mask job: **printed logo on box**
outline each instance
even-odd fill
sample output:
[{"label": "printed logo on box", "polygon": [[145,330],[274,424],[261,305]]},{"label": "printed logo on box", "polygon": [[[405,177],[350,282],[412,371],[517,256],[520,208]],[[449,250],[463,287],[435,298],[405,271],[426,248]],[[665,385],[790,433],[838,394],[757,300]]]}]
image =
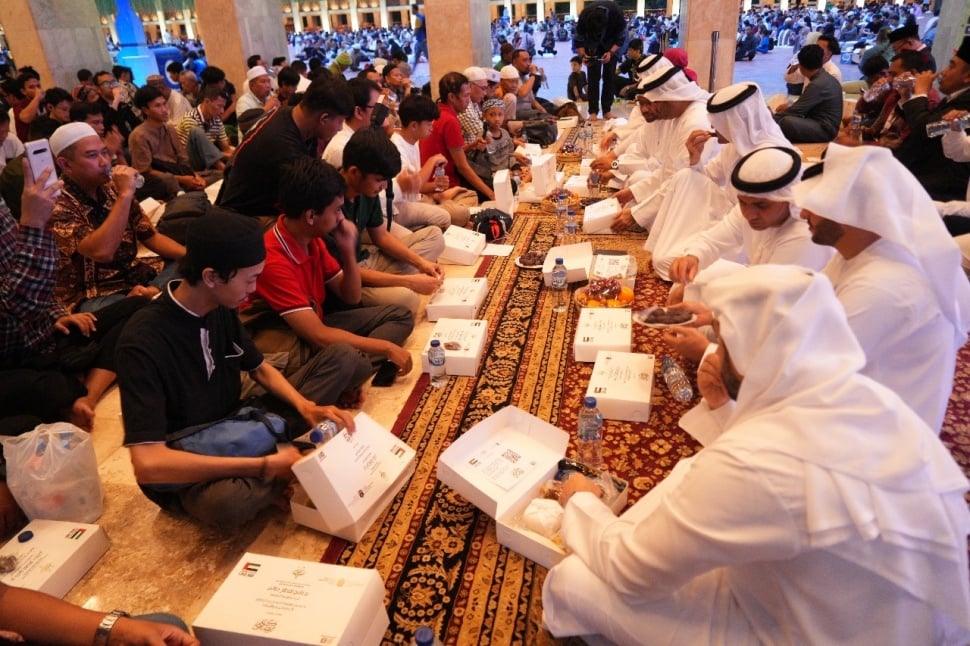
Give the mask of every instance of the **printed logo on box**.
[{"label": "printed logo on box", "polygon": [[249,577],[253,577],[258,570],[261,566],[261,564],[250,562],[246,562],[239,573],[239,575]]},{"label": "printed logo on box", "polygon": [[66,538],[73,540],[80,540],[86,532],[86,528],[74,528],[66,534]]}]

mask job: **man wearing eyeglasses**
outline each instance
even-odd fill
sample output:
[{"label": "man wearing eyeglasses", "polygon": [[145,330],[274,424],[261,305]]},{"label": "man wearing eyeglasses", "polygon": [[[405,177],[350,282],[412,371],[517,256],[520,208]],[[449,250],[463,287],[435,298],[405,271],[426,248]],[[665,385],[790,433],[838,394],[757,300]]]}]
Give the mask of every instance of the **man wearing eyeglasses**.
[{"label": "man wearing eyeglasses", "polygon": [[324,150],[322,158],[336,168],[342,167],[343,149],[353,134],[359,129],[370,125],[373,113],[381,94],[379,86],[372,81],[355,77],[347,83],[354,100],[354,114],[345,120],[342,129],[334,135]]},{"label": "man wearing eyeglasses", "polygon": [[126,145],[131,131],[141,123],[141,119],[136,116],[131,105],[122,100],[124,92],[112,73],[107,71],[100,71],[94,77],[95,85],[100,95],[98,103],[102,104],[102,110],[107,131],[116,126],[123,137]]}]

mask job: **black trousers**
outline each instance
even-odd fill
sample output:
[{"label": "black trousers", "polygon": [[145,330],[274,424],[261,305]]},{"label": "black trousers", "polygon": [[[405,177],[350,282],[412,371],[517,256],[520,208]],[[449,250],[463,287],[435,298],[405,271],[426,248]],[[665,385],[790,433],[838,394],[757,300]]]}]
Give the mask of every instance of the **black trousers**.
[{"label": "black trousers", "polygon": [[606,64],[590,59],[587,64],[589,116],[597,115],[601,108],[604,115],[611,111],[614,97],[614,84],[617,61],[612,55],[610,61]]}]

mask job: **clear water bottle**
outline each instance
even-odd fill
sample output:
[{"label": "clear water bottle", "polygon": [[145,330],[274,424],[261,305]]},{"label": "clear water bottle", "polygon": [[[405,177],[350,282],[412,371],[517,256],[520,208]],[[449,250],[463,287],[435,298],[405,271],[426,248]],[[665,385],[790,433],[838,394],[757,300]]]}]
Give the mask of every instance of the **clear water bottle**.
[{"label": "clear water bottle", "polygon": [[[137,172],[134,178],[134,184],[136,189],[140,189],[144,186],[145,180],[144,176]],[[110,167],[106,170],[109,177],[113,177],[114,173],[114,167]]]},{"label": "clear water bottle", "polygon": [[448,380],[445,364],[446,359],[445,354],[445,350],[438,339],[432,339],[428,353],[430,382],[433,387],[438,388],[445,386]]},{"label": "clear water bottle", "polygon": [[446,177],[446,171],[443,164],[438,164],[434,170],[434,183],[435,185],[434,192],[442,192],[446,187],[445,181]]},{"label": "clear water bottle", "polygon": [[324,444],[334,437],[339,434],[340,430],[337,423],[329,419],[324,419],[315,426],[309,433],[309,440],[318,447]]},{"label": "clear water bottle", "polygon": [[602,454],[603,434],[603,417],[597,407],[597,401],[595,397],[586,396],[583,401],[583,405],[578,414],[578,421],[577,428],[578,432],[577,443],[579,461],[597,470],[603,470],[604,462]]},{"label": "clear water bottle", "polygon": [[892,83],[888,78],[884,81],[878,81],[863,94],[862,98],[865,102],[870,103],[883,99],[888,92],[892,87]]},{"label": "clear water bottle", "polygon": [[861,140],[862,134],[862,116],[858,113],[853,113],[847,128],[848,135],[855,140]]},{"label": "clear water bottle", "polygon": [[928,137],[933,138],[942,136],[946,132],[950,130],[957,131],[962,131],[970,128],[970,115],[965,115],[951,120],[944,120],[930,123],[926,125],[926,132]]},{"label": "clear water bottle", "polygon": [[431,627],[423,626],[416,631],[412,644],[414,646],[441,646],[442,642],[438,638]]},{"label": "clear water bottle", "polygon": [[566,198],[560,198],[556,200],[555,237],[558,244],[563,244],[565,223],[568,211],[568,202]]},{"label": "clear water bottle", "polygon": [[578,224],[575,209],[572,205],[568,206],[564,224],[564,229],[563,244],[573,244],[578,242]]},{"label": "clear water bottle", "polygon": [[693,390],[690,382],[679,363],[669,356],[664,356],[662,360],[662,374],[666,384],[674,399],[680,402],[690,402],[693,398]]},{"label": "clear water bottle", "polygon": [[562,257],[555,259],[555,265],[552,271],[551,287],[554,293],[554,304],[553,311],[558,313],[565,312],[568,306],[568,292],[567,271]]}]

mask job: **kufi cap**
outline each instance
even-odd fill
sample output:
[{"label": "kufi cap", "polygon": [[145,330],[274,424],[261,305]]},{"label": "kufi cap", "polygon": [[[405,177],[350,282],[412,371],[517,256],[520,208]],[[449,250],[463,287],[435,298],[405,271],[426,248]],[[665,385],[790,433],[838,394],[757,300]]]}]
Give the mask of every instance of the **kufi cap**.
[{"label": "kufi cap", "polygon": [[465,77],[467,77],[469,81],[475,83],[483,81],[487,81],[487,76],[482,68],[476,66],[472,66],[465,69],[463,73]]},{"label": "kufi cap", "polygon": [[165,79],[162,75],[158,74],[153,74],[146,77],[146,84],[150,85],[154,83],[165,83]]},{"label": "kufi cap", "polygon": [[681,67],[673,67],[650,76],[641,83],[637,91],[637,95],[642,95],[651,102],[674,101],[691,101],[708,100],[709,94],[687,78]]},{"label": "kufi cap", "polygon": [[262,76],[268,76],[269,74],[265,67],[257,65],[247,71],[246,78],[247,82]]},{"label": "kufi cap", "polygon": [[375,57],[371,62],[372,66],[376,69],[379,67],[382,68],[388,63],[387,59],[380,57]]},{"label": "kufi cap", "polygon": [[889,39],[890,43],[911,38],[918,38],[918,27],[914,24],[908,24],[891,31],[889,35]]},{"label": "kufi cap", "polygon": [[490,67],[488,68],[483,68],[488,82],[491,83],[499,83],[501,78],[500,72]]},{"label": "kufi cap", "polygon": [[895,159],[890,149],[874,146],[848,147],[830,143],[824,162],[810,169],[793,191],[796,205],[826,219],[874,233],[909,253],[915,265],[935,294],[941,311],[953,326],[955,334],[954,344],[957,349],[964,344],[970,324],[970,286],[961,268],[961,252],[946,229],[930,197],[914,175]]},{"label": "kufi cap", "polygon": [[510,65],[504,65],[500,72],[500,78],[508,80],[515,79],[521,79],[520,75],[518,71],[514,66]]},{"label": "kufi cap", "polygon": [[186,240],[186,256],[193,266],[203,268],[207,267],[222,271],[228,271],[257,265],[265,259],[266,254],[262,228],[255,218],[245,216],[217,207],[212,207],[205,216],[194,219],[188,229]]},{"label": "kufi cap", "polygon": [[83,122],[73,122],[63,125],[57,128],[50,138],[49,142],[53,156],[56,157],[64,150],[82,139],[89,137],[96,137],[100,139],[97,133],[90,124]]},{"label": "kufi cap", "polygon": [[957,50],[955,54],[957,58],[959,58],[966,63],[970,65],[970,36],[966,36],[963,40],[960,46]]},{"label": "kufi cap", "polygon": [[482,111],[483,115],[488,109],[495,108],[505,109],[505,102],[501,99],[495,98],[491,98],[484,101],[482,105]]},{"label": "kufi cap", "polygon": [[714,93],[709,99],[707,103],[707,109],[709,113],[719,113],[730,109],[740,104],[758,92],[758,87],[755,83],[747,82],[742,82],[731,85],[721,89]]},{"label": "kufi cap", "polygon": [[800,155],[792,148],[782,147],[766,147],[754,151],[742,157],[735,166],[731,176],[731,184],[740,194],[757,195],[775,201],[793,202],[794,198],[792,189],[799,181],[802,167]]}]

